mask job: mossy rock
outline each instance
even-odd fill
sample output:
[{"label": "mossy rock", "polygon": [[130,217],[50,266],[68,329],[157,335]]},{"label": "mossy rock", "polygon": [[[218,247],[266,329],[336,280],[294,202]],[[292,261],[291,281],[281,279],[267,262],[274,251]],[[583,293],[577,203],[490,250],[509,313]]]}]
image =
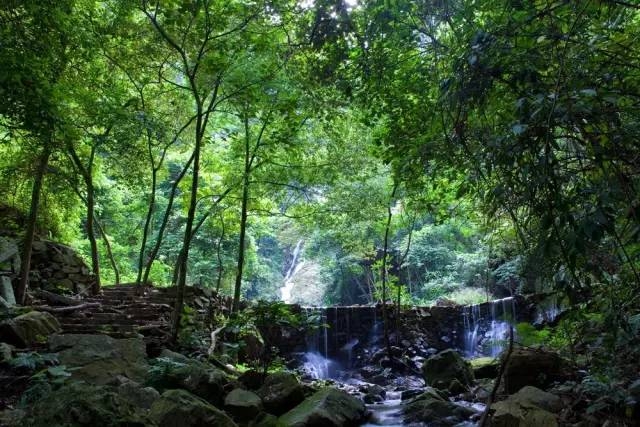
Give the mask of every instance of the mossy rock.
[{"label": "mossy rock", "polygon": [[30,407],[26,418],[22,420],[19,425],[26,427],[77,426],[132,427],[141,427],[153,425],[143,408],[139,408],[118,393],[113,387],[92,385],[79,382],[73,382],[48,394]]},{"label": "mossy rock", "polygon": [[343,391],[331,387],[327,387],[318,391],[291,410],[280,417],[279,421],[284,425],[292,427],[333,427],[354,426],[359,424],[364,418],[366,410],[364,404],[358,399]]},{"label": "mossy rock", "polygon": [[237,427],[237,424],[226,414],[204,400],[184,390],[168,390],[161,395],[160,399],[156,400],[152,406],[150,411],[149,418],[159,427]]},{"label": "mossy rock", "polygon": [[262,399],[266,411],[275,415],[281,415],[294,407],[303,401],[305,397],[304,389],[293,374],[285,372],[277,372],[267,376],[262,386],[257,393]]},{"label": "mossy rock", "polygon": [[500,366],[500,360],[495,358],[489,357],[478,357],[480,358],[471,359],[469,362],[471,366],[473,372],[476,379],[483,379],[485,378],[494,379],[498,377]]},{"label": "mossy rock", "polygon": [[60,331],[61,327],[58,321],[54,316],[47,312],[31,311],[18,316],[10,320],[5,321],[0,324],[0,340],[22,348],[46,342],[49,336]]},{"label": "mossy rock", "polygon": [[438,353],[428,358],[425,362],[422,368],[423,376],[427,385],[435,387],[439,389],[447,389],[453,380],[459,381],[462,385],[467,386],[471,384],[474,379],[473,372],[468,362],[466,361],[454,350],[449,349]]}]

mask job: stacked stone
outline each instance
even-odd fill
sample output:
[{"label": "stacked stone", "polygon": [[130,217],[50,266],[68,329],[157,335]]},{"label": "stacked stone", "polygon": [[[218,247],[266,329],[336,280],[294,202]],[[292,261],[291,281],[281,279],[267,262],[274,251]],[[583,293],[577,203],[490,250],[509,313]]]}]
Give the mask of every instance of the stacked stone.
[{"label": "stacked stone", "polygon": [[80,256],[71,248],[56,242],[41,240],[33,243],[32,262],[32,269],[30,275],[31,288],[39,288],[55,292],[66,291],[85,295],[89,293],[92,286],[95,282],[95,277]]}]

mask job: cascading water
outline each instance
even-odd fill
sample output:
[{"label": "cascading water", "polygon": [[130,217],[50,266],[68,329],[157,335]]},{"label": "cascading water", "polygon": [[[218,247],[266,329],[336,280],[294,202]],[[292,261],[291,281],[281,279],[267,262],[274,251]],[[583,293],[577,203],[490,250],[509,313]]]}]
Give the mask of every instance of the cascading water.
[{"label": "cascading water", "polygon": [[467,357],[489,356],[496,357],[504,350],[511,326],[509,322],[515,319],[515,305],[513,297],[509,297],[483,304],[478,304],[464,307],[463,312],[464,336],[464,352]]},{"label": "cascading water", "polygon": [[306,345],[307,349],[304,355],[303,369],[314,379],[328,379],[334,377],[338,369],[337,363],[328,357],[328,348],[327,313],[327,309],[323,308],[305,308],[304,311],[306,317],[310,323],[316,322],[316,328],[314,328],[314,333],[308,334],[306,340]]},{"label": "cascading water", "polygon": [[293,287],[295,283],[292,279],[295,274],[299,271],[303,264],[303,262],[298,262],[303,249],[303,244],[304,242],[301,238],[297,243],[294,250],[292,254],[292,259],[288,269],[284,277],[283,285],[280,289],[281,300],[286,303],[293,303],[291,294]]}]

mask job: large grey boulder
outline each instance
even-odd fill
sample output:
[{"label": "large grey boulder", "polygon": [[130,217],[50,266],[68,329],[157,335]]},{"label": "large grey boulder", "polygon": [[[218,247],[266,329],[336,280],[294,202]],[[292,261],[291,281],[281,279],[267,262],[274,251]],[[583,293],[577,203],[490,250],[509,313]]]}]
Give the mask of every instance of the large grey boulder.
[{"label": "large grey boulder", "polygon": [[61,330],[60,325],[56,318],[47,312],[32,311],[0,323],[0,340],[14,345],[18,347],[27,347],[36,344],[46,342],[48,336]]},{"label": "large grey boulder", "polygon": [[119,375],[141,383],[146,380],[149,366],[146,360],[146,348],[142,338],[115,339],[106,335],[96,334],[64,334],[62,335],[52,335],[49,339],[49,346],[50,350],[59,354],[58,358],[61,364],[75,369],[71,370],[74,379],[80,380],[99,385],[111,383]]},{"label": "large grey boulder", "polygon": [[258,395],[250,391],[238,388],[236,388],[229,393],[225,398],[224,403],[225,410],[231,414],[235,418],[241,421],[248,421],[253,419],[262,411],[262,400]]},{"label": "large grey boulder", "polygon": [[0,296],[6,301],[8,305],[15,305],[16,303],[15,295],[13,289],[11,280],[9,276],[4,275],[0,275]]},{"label": "large grey boulder", "polygon": [[288,411],[303,401],[305,397],[303,388],[294,375],[286,372],[277,372],[267,376],[262,386],[257,393],[262,399],[266,411],[275,415],[281,415]]},{"label": "large grey boulder", "polygon": [[492,405],[491,410],[496,412],[492,414],[490,425],[493,427],[557,427],[558,423],[554,414],[539,407],[530,402],[508,399],[504,401],[498,402]]},{"label": "large grey boulder", "polygon": [[20,266],[20,262],[19,249],[17,243],[12,239],[4,236],[0,236],[0,270],[9,271],[16,273],[19,272]]},{"label": "large grey boulder", "polygon": [[522,403],[530,403],[552,413],[557,413],[564,407],[562,400],[557,396],[551,393],[544,391],[532,386],[525,386],[516,393],[508,397],[507,400]]},{"label": "large grey boulder", "polygon": [[318,391],[297,406],[280,417],[279,422],[283,425],[294,427],[339,427],[359,425],[363,420],[365,416],[366,410],[364,405],[361,401],[344,391],[328,387]]},{"label": "large grey boulder", "polygon": [[505,394],[513,394],[523,387],[528,385],[543,388],[558,380],[568,379],[566,364],[563,360],[557,353],[529,348],[514,348],[510,356],[504,372],[502,384]]},{"label": "large grey boulder", "polygon": [[453,380],[459,381],[462,385],[467,386],[473,382],[474,378],[470,365],[455,350],[449,349],[440,352],[428,358],[422,366],[422,371],[425,382],[429,385],[441,389],[447,389]]},{"label": "large grey boulder", "polygon": [[197,396],[217,406],[221,406],[223,402],[226,387],[229,381],[225,374],[220,370],[210,364],[189,358],[181,354],[168,351],[163,351],[160,356],[152,362],[154,366],[152,377],[150,379],[152,384],[160,389],[184,389]]},{"label": "large grey boulder", "polygon": [[472,409],[458,405],[443,398],[438,391],[428,386],[424,393],[409,400],[404,407],[404,422],[412,425],[416,424],[419,425],[426,424],[434,427],[449,426],[453,426],[469,420],[475,413]]},{"label": "large grey boulder", "polygon": [[162,394],[161,398],[155,401],[151,408],[149,416],[154,423],[159,427],[237,427],[236,423],[223,412],[218,409],[204,400],[184,390],[168,390]]},{"label": "large grey boulder", "polygon": [[79,382],[72,382],[52,392],[35,402],[29,407],[26,418],[21,420],[18,425],[22,427],[78,426],[131,427],[141,427],[153,425],[148,418],[145,411],[118,394],[112,387],[91,385]]}]

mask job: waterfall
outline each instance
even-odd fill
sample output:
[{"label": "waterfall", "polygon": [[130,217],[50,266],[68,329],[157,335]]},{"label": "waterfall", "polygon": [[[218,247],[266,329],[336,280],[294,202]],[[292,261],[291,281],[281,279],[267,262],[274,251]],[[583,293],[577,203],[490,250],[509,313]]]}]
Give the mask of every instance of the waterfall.
[{"label": "waterfall", "polygon": [[509,333],[510,327],[510,322],[515,319],[515,303],[513,297],[510,297],[485,303],[469,306],[465,306],[462,313],[463,317],[464,333],[464,352],[467,357],[489,356],[494,357],[498,356],[505,348]]},{"label": "waterfall", "polygon": [[302,252],[304,240],[299,239],[292,254],[292,259],[290,264],[284,277],[283,286],[280,288],[281,300],[286,303],[292,303],[291,293],[294,285],[294,283],[292,279],[295,274],[299,271],[303,264],[303,262],[297,262]]},{"label": "waterfall", "polygon": [[328,357],[328,331],[326,325],[328,322],[326,308],[304,308],[305,315],[309,323],[316,321],[316,328],[313,333],[307,334],[306,341],[306,350],[304,357],[303,369],[314,379],[328,379],[335,376],[338,367],[335,361]]}]

